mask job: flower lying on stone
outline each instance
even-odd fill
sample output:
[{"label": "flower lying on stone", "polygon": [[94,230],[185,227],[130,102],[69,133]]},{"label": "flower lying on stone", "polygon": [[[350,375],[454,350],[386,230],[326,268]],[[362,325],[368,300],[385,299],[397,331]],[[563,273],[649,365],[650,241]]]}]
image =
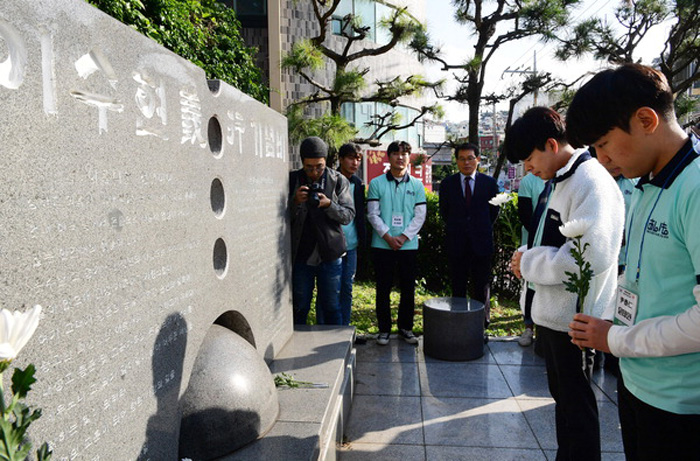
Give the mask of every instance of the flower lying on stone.
[{"label": "flower lying on stone", "polygon": [[582,219],[574,219],[574,220],[567,222],[559,227],[559,230],[562,235],[568,238],[575,238],[583,236],[584,234],[590,226],[589,221]]},{"label": "flower lying on stone", "polygon": [[503,192],[502,192],[493,197],[490,201],[489,199],[489,204],[493,205],[494,206],[499,206],[499,207],[512,200],[513,198],[510,194]]},{"label": "flower lying on stone", "polygon": [[19,353],[33,335],[38,325],[41,309],[41,305],[35,305],[34,307],[25,312],[11,311],[4,309],[0,309],[0,363],[4,363],[9,364]]}]

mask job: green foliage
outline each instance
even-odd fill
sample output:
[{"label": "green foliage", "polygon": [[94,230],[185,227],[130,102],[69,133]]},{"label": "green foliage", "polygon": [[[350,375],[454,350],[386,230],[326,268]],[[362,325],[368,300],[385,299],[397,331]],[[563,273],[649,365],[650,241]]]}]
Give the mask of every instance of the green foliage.
[{"label": "green foliage", "polygon": [[[396,108],[401,97],[419,95],[423,90],[437,90],[443,82],[428,82],[421,76],[394,77],[387,81],[377,81],[370,85],[365,79],[372,63],[393,49],[399,44],[411,41],[416,34],[425,34],[424,27],[406,13],[406,8],[394,8],[391,14],[378,23],[388,31],[389,39],[387,43],[379,44],[370,39],[371,25],[365,25],[359,16],[352,14],[344,16],[341,35],[334,35],[331,40],[330,19],[338,7],[339,1],[311,0],[318,29],[318,35],[293,43],[291,52],[282,58],[282,68],[293,71],[314,88],[312,93],[291,104],[306,107],[314,105],[328,111],[333,116],[340,116],[343,103],[380,102]],[[392,114],[380,116],[376,114],[369,124],[376,129],[365,141],[379,139],[389,132],[413,126],[418,119],[429,113],[439,117],[442,111],[435,106],[421,108],[418,116],[402,125],[397,124]],[[326,84],[326,74],[333,73],[332,81]]]},{"label": "green foliage", "polygon": [[512,200],[502,205],[498,218],[494,226],[494,243],[495,251],[492,263],[493,280],[492,285],[492,293],[496,293],[507,299],[517,299],[521,287],[521,283],[510,271],[510,259],[514,251],[520,246],[521,236],[521,224],[517,209],[518,198],[517,193],[511,193]]},{"label": "green foliage", "polygon": [[349,122],[339,115],[326,114],[322,116],[314,118],[305,118],[301,106],[289,106],[287,115],[288,119],[288,129],[290,138],[293,143],[297,143],[309,136],[318,136],[328,144],[330,152],[329,153],[328,164],[333,165],[335,158],[335,154],[341,145],[354,137],[357,131]]},{"label": "green foliage", "polygon": [[[450,280],[447,255],[445,248],[445,226],[439,214],[439,194],[426,191],[427,213],[425,222],[420,232],[420,240],[418,254],[418,277],[427,292],[447,296],[450,292]],[[513,252],[519,247],[521,226],[517,210],[517,193],[512,193],[513,199],[502,206],[499,216],[494,226],[494,243],[495,251],[492,262],[492,277],[491,292],[505,299],[518,300],[521,283],[510,271],[509,262]],[[357,279],[367,281],[373,280],[373,271],[370,261],[372,252],[367,248],[359,248],[358,253],[358,264]],[[373,229],[367,224],[367,235],[371,238]]]},{"label": "green foliage", "polygon": [[268,102],[268,90],[262,82],[262,73],[254,61],[255,49],[246,46],[240,35],[240,24],[233,9],[227,7],[216,0],[86,0],[109,15],[128,25],[204,69],[208,78],[223,80],[260,101]]},{"label": "green foliage", "polygon": [[35,368],[33,364],[29,364],[25,370],[21,370],[17,368],[15,370],[12,377],[12,392],[19,398],[25,398],[27,394],[31,389],[31,385],[35,383],[36,379],[34,378]]},{"label": "green foliage", "polygon": [[577,312],[583,312],[584,303],[590,287],[590,282],[593,276],[593,272],[590,263],[584,259],[584,254],[590,243],[581,244],[581,237],[577,237],[573,239],[574,246],[571,250],[571,254],[574,258],[579,269],[579,273],[564,271],[567,276],[568,280],[563,281],[567,291],[574,293],[578,296],[577,305]]},{"label": "green foliage", "polygon": [[[25,461],[31,449],[31,444],[26,436],[30,424],[41,416],[41,409],[33,410],[22,402],[36,380],[34,376],[35,368],[31,363],[25,370],[15,368],[12,378],[12,395],[9,405],[5,401],[5,397],[1,384],[0,388],[0,461]],[[37,459],[42,460],[49,460],[51,456],[51,451],[45,442],[37,452]]]},{"label": "green foliage", "polygon": [[426,190],[427,213],[425,222],[420,232],[419,248],[417,257],[418,261],[418,277],[425,280],[426,287],[430,292],[447,294],[450,289],[450,281],[447,254],[445,250],[445,225],[439,213],[439,195]]},{"label": "green foliage", "polygon": [[301,381],[297,380],[292,376],[286,373],[282,372],[274,376],[274,382],[276,387],[282,387],[297,388],[302,387],[313,384],[313,383],[305,381]]},{"label": "green foliage", "polygon": [[301,39],[293,44],[291,51],[283,57],[281,64],[283,68],[289,68],[294,69],[297,73],[305,69],[318,70],[322,69],[325,64],[322,53],[320,51],[309,39]]},{"label": "green foliage", "polygon": [[579,57],[587,53],[593,53],[595,59],[606,61],[613,64],[618,64],[634,61],[633,54],[635,49],[651,27],[661,23],[666,19],[669,13],[669,8],[665,0],[640,0],[630,1],[622,0],[615,10],[615,17],[624,30],[618,34],[607,20],[596,18],[589,18],[576,25],[571,36],[564,40],[556,53],[557,57],[563,61],[571,57]]},{"label": "green foliage", "polygon": [[333,85],[333,90],[345,101],[355,101],[359,96],[360,91],[366,88],[367,84],[363,77],[367,73],[366,70],[363,72],[351,70],[350,71],[342,70],[338,70]]},{"label": "green foliage", "polygon": [[[356,281],[353,288],[353,303],[351,315],[351,325],[355,327],[358,335],[372,335],[379,333],[376,317],[375,301],[376,293],[374,282],[370,281]],[[486,333],[492,336],[509,336],[520,335],[525,328],[521,311],[517,300],[493,296],[490,301],[491,307],[491,321]],[[434,293],[426,289],[423,279],[418,279],[416,287],[416,307],[414,315],[414,332],[419,335],[423,333],[423,318],[422,305],[429,299],[443,295]],[[392,290],[390,296],[391,316],[395,326],[398,314],[398,307],[400,296],[398,290]],[[312,307],[309,317],[310,323],[315,323],[315,310],[312,302]],[[277,375],[274,381],[280,385],[285,385],[282,377],[278,380]],[[393,333],[399,332],[394,326]]]}]

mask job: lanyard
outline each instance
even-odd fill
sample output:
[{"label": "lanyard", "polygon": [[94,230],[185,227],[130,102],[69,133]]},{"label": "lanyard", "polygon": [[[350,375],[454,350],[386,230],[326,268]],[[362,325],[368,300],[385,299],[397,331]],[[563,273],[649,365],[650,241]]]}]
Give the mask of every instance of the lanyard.
[{"label": "lanyard", "polygon": [[[637,268],[635,276],[635,283],[639,282],[641,267],[642,254],[646,233],[649,223],[662,194],[669,182],[674,176],[676,172],[694,150],[694,147],[691,143],[691,146],[687,153],[683,156],[682,160],[678,163],[666,179],[659,192],[646,220],[642,233],[638,258]],[[634,219],[634,211],[630,218],[630,224],[626,241],[628,244],[625,251],[625,266],[627,266],[629,245]]]}]

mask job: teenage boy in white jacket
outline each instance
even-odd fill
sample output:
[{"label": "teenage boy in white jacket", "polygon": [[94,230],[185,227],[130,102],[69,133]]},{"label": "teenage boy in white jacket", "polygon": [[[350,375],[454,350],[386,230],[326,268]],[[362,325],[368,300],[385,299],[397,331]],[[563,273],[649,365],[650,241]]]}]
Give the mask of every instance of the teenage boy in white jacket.
[{"label": "teenage boy in white jacket", "polygon": [[536,107],[527,111],[506,133],[505,152],[512,163],[523,161],[526,170],[547,181],[533,218],[533,235],[526,245],[514,253],[510,266],[516,276],[524,278],[534,292],[532,311],[545,359],[550,393],[554,399],[558,448],[557,460],[600,460],[600,435],[596,399],[590,384],[593,354],[572,344],[568,335],[568,325],[577,311],[577,295],[566,290],[563,282],[568,279],[566,272],[578,273],[578,267],[571,253],[573,242],[561,234],[559,226],[575,220],[580,221],[585,229],[582,239],[584,245],[589,244],[583,256],[590,264],[593,275],[583,307],[584,312],[600,317],[607,306],[612,303],[615,295],[618,253],[622,239],[624,208],[622,196],[615,182],[599,162],[595,161],[586,150],[575,150],[566,141],[564,124],[560,115],[550,108]]},{"label": "teenage boy in white jacket", "polygon": [[618,380],[618,408],[626,457],[630,460],[696,459],[700,457],[700,273],[700,144],[681,129],[674,114],[673,95],[665,76],[653,69],[635,63],[597,73],[576,95],[568,111],[569,135],[572,143],[595,145],[599,161],[619,167],[625,177],[640,177],[633,194],[626,227],[626,268],[614,309],[616,325],[584,315],[577,315],[571,325],[571,335],[575,344],[610,352],[619,357],[622,380]]}]

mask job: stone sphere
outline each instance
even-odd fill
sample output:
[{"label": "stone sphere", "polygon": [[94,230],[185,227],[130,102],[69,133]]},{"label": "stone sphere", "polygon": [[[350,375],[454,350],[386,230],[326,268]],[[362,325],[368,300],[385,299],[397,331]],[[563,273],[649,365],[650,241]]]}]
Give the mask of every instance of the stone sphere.
[{"label": "stone sphere", "polygon": [[268,431],[276,420],[279,410],[278,398],[274,380],[266,364],[252,345],[233,331],[218,325],[212,325],[203,341],[193,367],[188,387],[181,401],[182,416],[180,429],[179,456],[199,460],[213,459],[228,454],[253,441]]}]

